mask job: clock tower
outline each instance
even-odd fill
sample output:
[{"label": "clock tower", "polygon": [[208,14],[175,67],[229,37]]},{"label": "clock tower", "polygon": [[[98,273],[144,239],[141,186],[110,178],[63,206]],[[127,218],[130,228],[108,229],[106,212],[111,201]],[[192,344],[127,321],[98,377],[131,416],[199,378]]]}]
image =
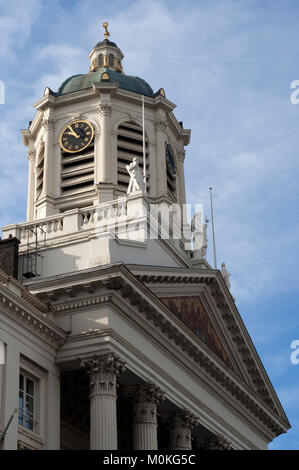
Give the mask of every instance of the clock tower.
[{"label": "clock tower", "polygon": [[[245,327],[230,291],[229,274],[224,265],[221,270],[213,269],[206,260],[208,219],[202,228],[193,221],[188,233],[184,217],[178,218],[185,205],[184,159],[191,134],[173,114],[174,107],[162,87],[155,93],[146,81],[123,72],[123,52],[109,39],[108,24],[104,22],[105,38],[91,50],[89,71],[65,79],[56,92],[47,87],[41,99],[34,104],[36,114],[28,129],[22,131],[23,142],[28,149],[29,166],[27,222],[3,227],[4,240],[0,241],[0,346],[5,353],[6,365],[0,369],[0,444],[6,449],[180,450],[203,449],[266,449],[269,442],[291,427]],[[195,249],[194,237],[203,231],[203,244]],[[172,221],[170,229],[162,216],[162,208]],[[10,416],[15,408],[19,419]]]},{"label": "clock tower", "polygon": [[[116,44],[108,39],[107,25],[105,22],[105,39],[97,43],[90,53],[90,67],[87,73],[68,77],[55,92],[46,87],[43,97],[33,105],[37,111],[34,119],[27,130],[22,131],[24,144],[28,147],[29,165],[28,206],[27,220],[32,221],[74,209],[88,207],[102,202],[111,201],[127,192],[129,178],[126,167],[136,156],[142,167],[144,150],[146,167],[147,195],[150,201],[174,202],[182,206],[185,202],[184,169],[185,147],[190,141],[190,131],[183,128],[182,123],[178,122],[173,113],[175,105],[167,99],[163,87],[154,92],[148,83],[141,78],[125,74],[122,66],[123,54]],[[142,101],[144,101],[144,140],[143,137]]]}]

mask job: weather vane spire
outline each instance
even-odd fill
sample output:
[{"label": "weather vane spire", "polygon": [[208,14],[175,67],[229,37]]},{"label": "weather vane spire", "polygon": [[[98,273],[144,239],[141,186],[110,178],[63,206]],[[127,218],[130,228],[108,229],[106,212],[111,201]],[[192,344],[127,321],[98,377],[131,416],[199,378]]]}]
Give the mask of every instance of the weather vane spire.
[{"label": "weather vane spire", "polygon": [[108,22],[103,22],[103,24],[102,25],[105,30],[104,37],[105,35],[105,39],[108,39],[109,35],[110,37],[110,32],[109,34],[107,27],[108,29]]}]

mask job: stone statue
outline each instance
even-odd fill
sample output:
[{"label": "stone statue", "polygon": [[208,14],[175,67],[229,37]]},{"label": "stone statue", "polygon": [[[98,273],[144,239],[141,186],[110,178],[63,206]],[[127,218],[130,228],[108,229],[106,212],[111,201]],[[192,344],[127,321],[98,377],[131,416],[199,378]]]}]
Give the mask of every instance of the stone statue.
[{"label": "stone statue", "polygon": [[206,258],[206,254],[208,245],[208,241],[207,234],[209,220],[207,216],[205,218],[205,223],[203,229],[203,245],[201,251],[202,249],[202,257],[205,258]]},{"label": "stone statue", "polygon": [[193,242],[193,259],[198,259],[205,258],[207,250],[208,242],[207,233],[209,218],[206,216],[204,225],[202,230],[202,225],[200,222],[201,213],[195,213],[191,223],[191,227]]},{"label": "stone statue", "polygon": [[142,172],[139,166],[138,159],[137,157],[134,157],[133,160],[130,165],[127,165],[126,168],[130,176],[130,180],[127,192],[127,194],[131,194],[135,192],[140,191],[145,192],[145,184],[144,184]]},{"label": "stone statue", "polygon": [[220,271],[229,290],[230,290],[231,285],[230,280],[230,274],[226,268],[226,266],[224,262],[221,264],[221,268]]}]

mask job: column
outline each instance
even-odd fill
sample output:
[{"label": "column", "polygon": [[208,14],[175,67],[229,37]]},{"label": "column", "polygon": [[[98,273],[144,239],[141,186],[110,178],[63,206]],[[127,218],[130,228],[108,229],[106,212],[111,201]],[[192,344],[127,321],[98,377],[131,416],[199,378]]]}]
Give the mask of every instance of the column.
[{"label": "column", "polygon": [[166,141],[165,130],[167,126],[167,121],[161,118],[155,120],[157,147],[157,185],[158,195],[167,195],[167,183],[166,162],[166,156],[165,143]]},{"label": "column", "polygon": [[99,106],[99,110],[101,118],[101,133],[98,146],[96,153],[96,179],[98,198],[97,197],[99,203],[106,202],[113,200],[114,196],[114,186],[112,182],[112,172],[111,165],[112,167],[111,150],[111,115],[112,109],[111,104],[103,101]]},{"label": "column", "polygon": [[111,105],[106,103],[101,103],[99,106],[99,110],[101,118],[101,132],[99,150],[99,155],[97,155],[98,175],[98,179],[97,183],[102,182],[111,182],[109,161],[111,152],[110,145],[111,121]]},{"label": "column", "polygon": [[158,450],[157,429],[157,407],[160,401],[164,399],[164,394],[159,388],[152,384],[146,384],[140,386],[135,396],[135,402],[133,407],[134,415],[134,427],[133,432],[134,450]]},{"label": "column", "polygon": [[49,114],[48,116],[43,119],[43,125],[45,130],[43,138],[45,146],[44,151],[44,161],[43,184],[43,189],[41,195],[39,199],[35,204],[37,218],[43,218],[55,214],[54,197],[54,134],[55,122]]},{"label": "column", "polygon": [[117,376],[125,370],[124,363],[113,353],[101,355],[96,355],[90,358],[84,359],[80,362],[82,367],[87,367],[90,374],[90,450],[117,450],[117,416],[116,403],[117,395],[116,391],[117,383]]},{"label": "column", "polygon": [[47,380],[47,391],[46,395],[48,400],[43,401],[43,407],[47,410],[46,431],[47,450],[60,450],[60,371],[58,367],[54,365],[53,370],[48,371]]},{"label": "column", "polygon": [[32,221],[34,218],[34,207],[35,185],[35,168],[36,152],[34,148],[35,147],[29,147],[28,150],[29,169],[28,172],[28,187],[27,208],[27,221]]},{"label": "column", "polygon": [[54,134],[55,122],[50,115],[43,120],[43,125],[45,129],[44,139],[45,145],[44,168],[43,194],[43,195],[52,196],[53,198],[54,190]]},{"label": "column", "polygon": [[222,436],[218,435],[220,436],[215,436],[211,438],[207,441],[205,443],[205,448],[208,450],[232,450],[231,444],[227,439]]},{"label": "column", "polygon": [[191,434],[192,428],[198,424],[198,420],[188,412],[177,412],[173,417],[170,422],[169,448],[171,450],[192,450],[192,443]]},{"label": "column", "polygon": [[177,173],[179,192],[178,197],[181,207],[186,203],[186,201],[185,182],[184,169],[185,151],[183,150],[178,152],[177,153],[178,170]]}]

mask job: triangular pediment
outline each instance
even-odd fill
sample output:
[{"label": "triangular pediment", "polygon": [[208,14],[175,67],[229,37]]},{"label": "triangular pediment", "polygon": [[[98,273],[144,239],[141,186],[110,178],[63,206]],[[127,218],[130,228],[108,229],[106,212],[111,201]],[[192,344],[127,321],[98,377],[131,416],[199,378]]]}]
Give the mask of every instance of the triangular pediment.
[{"label": "triangular pediment", "polygon": [[212,269],[203,268],[168,268],[130,265],[128,267],[133,274],[152,291],[167,308],[189,328],[191,333],[197,336],[200,341],[208,348],[212,355],[222,362],[282,418],[288,421],[283,409],[239,313],[232,296],[225,283],[220,271]]},{"label": "triangular pediment", "polygon": [[232,354],[224,340],[214,321],[212,321],[203,305],[202,299],[198,296],[183,296],[164,297],[160,298],[163,302],[200,340],[229,367],[237,372],[230,357]]}]

